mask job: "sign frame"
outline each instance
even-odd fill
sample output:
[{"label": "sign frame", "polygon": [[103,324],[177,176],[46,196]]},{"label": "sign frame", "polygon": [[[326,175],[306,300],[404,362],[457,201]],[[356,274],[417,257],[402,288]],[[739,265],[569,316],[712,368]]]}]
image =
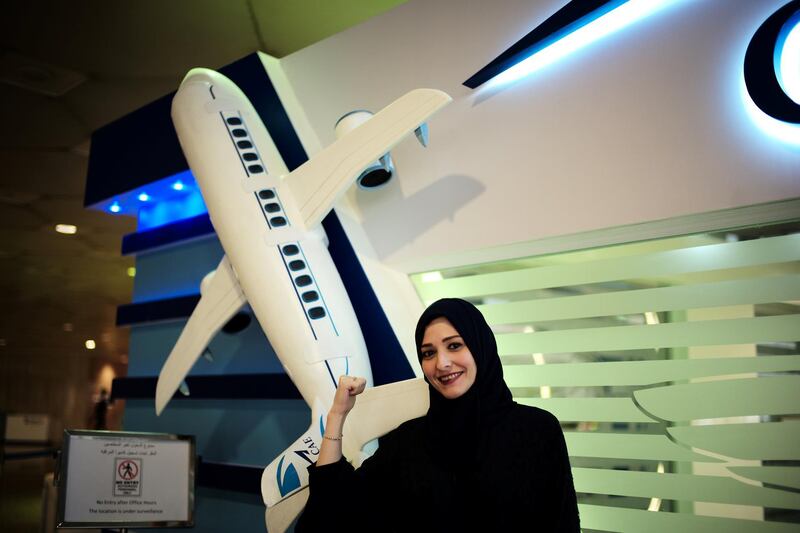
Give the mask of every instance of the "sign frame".
[{"label": "sign frame", "polygon": [[[57,470],[58,474],[55,483],[58,488],[58,499],[56,529],[85,528],[185,528],[194,527],[196,475],[197,460],[195,436],[159,433],[137,432],[81,430],[65,429],[59,463]],[[183,521],[176,520],[148,521],[127,521],[121,520],[111,521],[99,516],[97,521],[65,521],[69,471],[70,443],[74,437],[86,437],[106,440],[111,439],[143,441],[164,442],[185,442],[188,446],[189,462],[188,466],[187,515],[187,520]],[[114,459],[119,462],[119,457]]]}]

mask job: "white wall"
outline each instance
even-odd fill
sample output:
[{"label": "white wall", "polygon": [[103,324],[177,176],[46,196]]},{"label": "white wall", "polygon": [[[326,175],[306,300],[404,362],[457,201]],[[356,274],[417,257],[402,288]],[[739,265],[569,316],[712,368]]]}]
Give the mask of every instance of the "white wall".
[{"label": "white wall", "polygon": [[399,178],[383,190],[351,192],[353,219],[360,222],[374,258],[387,266],[405,264],[424,257],[791,198],[800,197],[800,150],[766,137],[747,117],[740,93],[742,56],[753,32],[784,0],[682,0],[501,91],[471,90],[460,83],[562,6],[564,0],[506,0],[491,2],[456,0],[421,0],[412,2],[282,59],[280,65],[321,144],[334,141],[333,125],[339,116],[352,109],[365,108],[376,111],[409,89],[424,86],[442,89],[453,95],[455,101],[431,122],[431,146],[426,150],[407,140],[394,151]]}]

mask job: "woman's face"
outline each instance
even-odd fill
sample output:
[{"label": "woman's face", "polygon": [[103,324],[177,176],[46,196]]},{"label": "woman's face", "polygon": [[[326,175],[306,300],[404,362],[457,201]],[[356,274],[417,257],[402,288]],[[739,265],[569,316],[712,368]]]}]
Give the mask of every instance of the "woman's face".
[{"label": "woman's face", "polygon": [[477,374],[477,369],[475,361],[470,351],[459,334],[450,322],[444,316],[433,320],[426,328],[420,348],[422,370],[430,384],[447,399],[455,399],[466,393],[475,381]]}]

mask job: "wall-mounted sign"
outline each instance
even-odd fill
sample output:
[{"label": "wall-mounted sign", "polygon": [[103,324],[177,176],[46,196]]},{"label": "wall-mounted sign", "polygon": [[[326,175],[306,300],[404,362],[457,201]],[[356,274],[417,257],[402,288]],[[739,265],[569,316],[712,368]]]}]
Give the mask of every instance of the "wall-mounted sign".
[{"label": "wall-mounted sign", "polygon": [[784,122],[800,125],[800,57],[800,0],[792,0],[768,17],[753,35],[746,52],[744,62],[744,79],[748,93],[757,107],[769,116]]},{"label": "wall-mounted sign", "polygon": [[50,421],[48,415],[39,414],[9,414],[6,418],[5,429],[4,433],[6,441],[32,444],[48,442]]},{"label": "wall-mounted sign", "polygon": [[59,483],[58,528],[81,527],[181,527],[193,525],[194,496],[195,445],[193,436],[145,433],[67,430],[64,436]]}]

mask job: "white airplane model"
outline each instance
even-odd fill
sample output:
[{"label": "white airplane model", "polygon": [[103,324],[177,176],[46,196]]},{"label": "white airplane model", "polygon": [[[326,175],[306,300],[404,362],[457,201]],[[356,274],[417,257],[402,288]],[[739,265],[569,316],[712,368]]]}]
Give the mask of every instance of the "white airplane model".
[{"label": "white airplane model", "polygon": [[[413,90],[386,107],[362,125],[323,150],[290,174],[258,115],[242,91],[226,77],[208,69],[193,69],[187,74],[172,102],[172,118],[184,153],[199,186],[218,237],[226,253],[212,277],[203,281],[200,300],[160,372],[156,393],[156,411],[159,415],[216,333],[245,303],[249,304],[286,371],[312,410],[310,428],[264,469],[261,494],[268,508],[307,485],[307,466],[318,452],[325,415],[332,401],[340,374],[363,375],[372,386],[368,355],[353,308],[328,251],[321,220],[364,170],[413,131],[424,146],[427,142],[427,119],[452,100],[445,92],[428,89]],[[349,450],[345,441],[345,451],[353,458],[361,449]]]}]

